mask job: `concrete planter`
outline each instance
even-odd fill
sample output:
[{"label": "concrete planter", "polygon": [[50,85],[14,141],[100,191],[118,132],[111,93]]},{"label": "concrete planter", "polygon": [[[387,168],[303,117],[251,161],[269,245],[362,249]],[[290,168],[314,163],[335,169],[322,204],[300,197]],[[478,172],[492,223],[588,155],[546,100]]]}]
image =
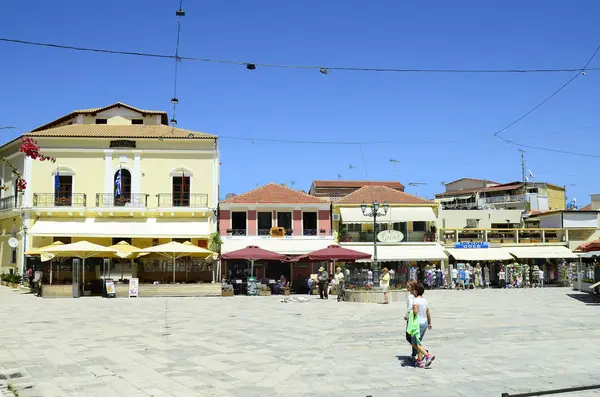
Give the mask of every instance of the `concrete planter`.
[{"label": "concrete planter", "polygon": [[[371,290],[360,290],[346,289],[345,296],[345,300],[348,302],[371,303],[384,303],[384,295],[381,289],[375,288]],[[406,298],[406,290],[388,290],[388,300],[390,303],[395,302],[405,302]]]},{"label": "concrete planter", "polygon": [[584,282],[583,281],[579,284],[581,285],[580,289],[582,292],[586,292],[588,293],[592,292],[589,287],[593,284],[592,283]]}]

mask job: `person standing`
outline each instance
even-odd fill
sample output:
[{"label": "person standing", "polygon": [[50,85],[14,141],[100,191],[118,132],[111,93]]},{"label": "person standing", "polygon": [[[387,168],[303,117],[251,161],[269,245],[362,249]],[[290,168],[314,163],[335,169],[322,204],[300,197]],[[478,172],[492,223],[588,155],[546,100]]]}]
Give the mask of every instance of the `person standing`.
[{"label": "person standing", "polygon": [[411,336],[411,343],[418,353],[417,360],[415,366],[421,368],[429,367],[435,359],[435,356],[427,351],[422,345],[422,339],[427,329],[431,330],[432,328],[431,314],[429,309],[427,300],[423,296],[424,292],[424,288],[422,284],[417,284],[414,289],[416,296],[413,302],[413,309],[410,313],[408,331]]},{"label": "person standing", "polygon": [[469,267],[466,267],[464,274],[465,280],[464,287],[467,291],[470,288],[471,274]]},{"label": "person standing", "polygon": [[384,304],[388,304],[389,303],[388,298],[388,293],[390,278],[389,272],[386,266],[382,271],[382,274],[380,278],[380,286],[384,294]]},{"label": "person standing", "polygon": [[325,269],[324,270],[324,266],[319,268],[318,281],[320,299],[328,299],[328,285],[329,275]]},{"label": "person standing", "polygon": [[338,290],[337,301],[339,302],[344,300],[345,298],[345,279],[344,274],[339,266],[338,268],[337,266],[335,277],[335,283],[337,284]]},{"label": "person standing", "polygon": [[307,282],[308,291],[308,295],[312,295],[313,285],[313,281],[311,277],[308,277]]},{"label": "person standing", "polygon": [[455,266],[457,265],[455,264],[452,269],[451,271],[452,283],[452,288],[458,288],[458,280],[457,282],[458,275],[458,271]]}]

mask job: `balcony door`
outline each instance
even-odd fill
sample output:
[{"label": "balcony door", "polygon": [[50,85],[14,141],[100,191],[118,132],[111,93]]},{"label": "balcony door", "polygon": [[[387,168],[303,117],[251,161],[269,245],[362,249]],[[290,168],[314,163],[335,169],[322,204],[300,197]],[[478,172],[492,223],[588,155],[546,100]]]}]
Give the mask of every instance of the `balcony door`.
[{"label": "balcony door", "polygon": [[292,230],[292,213],[290,212],[277,212],[277,226],[285,228],[286,232],[286,235],[290,235]]},{"label": "balcony door", "polygon": [[115,206],[123,206],[127,203],[131,202],[131,173],[126,169],[120,169],[115,172],[114,178],[114,202]]},{"label": "balcony door", "polygon": [[172,176],[172,205],[175,207],[190,207],[190,177],[183,175],[181,176]]},{"label": "balcony door", "polygon": [[72,206],[73,188],[73,175],[59,175],[54,176],[55,182],[55,206]]},{"label": "balcony door", "polygon": [[272,213],[270,212],[258,212],[257,214],[258,228],[258,235],[263,236],[267,236],[270,234],[270,230],[272,227]]},{"label": "balcony door", "polygon": [[303,212],[302,216],[303,224],[303,236],[313,236],[318,235],[317,218],[317,212]]}]

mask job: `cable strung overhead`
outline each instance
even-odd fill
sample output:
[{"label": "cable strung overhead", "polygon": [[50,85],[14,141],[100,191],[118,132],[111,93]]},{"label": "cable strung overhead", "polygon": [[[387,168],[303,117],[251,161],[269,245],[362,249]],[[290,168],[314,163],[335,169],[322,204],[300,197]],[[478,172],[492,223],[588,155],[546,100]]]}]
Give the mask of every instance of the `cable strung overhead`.
[{"label": "cable strung overhead", "polygon": [[0,41],[17,44],[81,51],[133,56],[170,59],[211,63],[216,63],[242,66],[249,70],[254,70],[259,67],[270,68],[304,69],[315,70],[326,76],[330,71],[382,72],[403,73],[502,73],[506,74],[515,73],[554,73],[595,71],[600,70],[600,68],[565,68],[513,69],[435,69],[413,68],[386,68],[378,67],[374,68],[364,67],[328,67],[321,65],[317,66],[311,65],[296,65],[286,64],[246,62],[220,59],[213,59],[194,57],[185,57],[174,55],[129,51],[123,51],[108,49],[74,46],[30,41],[0,37]]}]

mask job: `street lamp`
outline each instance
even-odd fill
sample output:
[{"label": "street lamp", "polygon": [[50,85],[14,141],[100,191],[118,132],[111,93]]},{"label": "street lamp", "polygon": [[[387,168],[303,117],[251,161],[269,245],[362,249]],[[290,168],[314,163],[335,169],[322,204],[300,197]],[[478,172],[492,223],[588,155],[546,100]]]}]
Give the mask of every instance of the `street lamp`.
[{"label": "street lamp", "polygon": [[379,212],[380,206],[379,202],[376,199],[370,206],[370,210],[371,211],[367,212],[368,206],[364,201],[361,205],[361,210],[364,216],[371,217],[373,218],[374,228],[374,238],[373,242],[374,244],[373,267],[373,280],[379,280],[379,267],[377,255],[377,216],[384,216],[388,213],[389,206],[385,200],[382,206],[383,212]]}]

